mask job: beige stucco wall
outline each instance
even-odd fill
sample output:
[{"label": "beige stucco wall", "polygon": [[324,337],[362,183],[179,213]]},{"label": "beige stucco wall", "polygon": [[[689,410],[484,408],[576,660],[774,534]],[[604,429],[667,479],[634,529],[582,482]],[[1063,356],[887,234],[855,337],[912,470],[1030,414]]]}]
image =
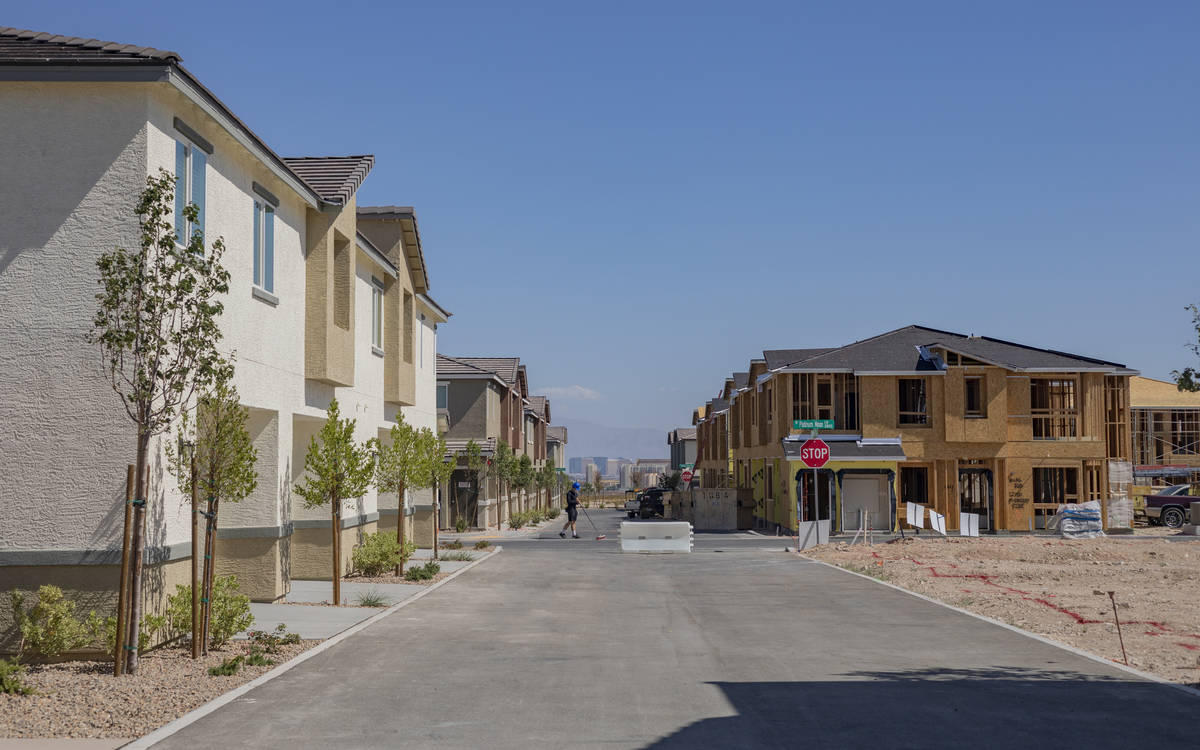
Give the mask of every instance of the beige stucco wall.
[{"label": "beige stucco wall", "polygon": [[[332,537],[330,527],[297,529],[293,532],[290,548],[290,567],[292,579],[309,580],[331,580],[332,576]],[[360,543],[363,535],[376,532],[379,526],[374,521],[361,525],[341,529],[342,575],[350,573],[352,549]]]},{"label": "beige stucco wall", "polygon": [[216,561],[216,575],[221,576],[236,575],[240,590],[254,601],[271,602],[281,599],[290,589],[290,580],[287,575],[289,562],[290,538],[218,538],[215,551]]}]

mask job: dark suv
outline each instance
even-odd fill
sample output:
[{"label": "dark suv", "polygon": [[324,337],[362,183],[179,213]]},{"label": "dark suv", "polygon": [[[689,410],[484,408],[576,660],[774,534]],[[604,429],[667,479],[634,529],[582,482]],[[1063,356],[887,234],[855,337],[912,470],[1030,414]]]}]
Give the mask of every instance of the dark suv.
[{"label": "dark suv", "polygon": [[639,507],[639,517],[642,519],[648,519],[656,517],[663,517],[664,513],[664,505],[663,498],[664,490],[660,488],[651,488],[643,491],[640,496]]}]

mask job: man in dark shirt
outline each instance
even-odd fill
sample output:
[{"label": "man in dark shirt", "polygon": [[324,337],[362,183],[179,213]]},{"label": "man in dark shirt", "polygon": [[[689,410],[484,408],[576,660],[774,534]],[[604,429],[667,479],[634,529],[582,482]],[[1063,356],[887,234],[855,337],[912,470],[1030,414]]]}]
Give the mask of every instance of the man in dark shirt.
[{"label": "man in dark shirt", "polygon": [[570,490],[566,493],[566,502],[567,520],[559,536],[565,539],[568,528],[572,531],[572,538],[579,539],[576,527],[579,501],[578,498],[579,482],[575,482]]}]

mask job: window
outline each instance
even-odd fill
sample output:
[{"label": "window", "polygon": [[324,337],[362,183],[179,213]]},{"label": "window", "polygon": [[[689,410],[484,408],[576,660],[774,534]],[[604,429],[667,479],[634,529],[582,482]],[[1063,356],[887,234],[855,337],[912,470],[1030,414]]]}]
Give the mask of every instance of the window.
[{"label": "window", "polygon": [[928,467],[905,467],[900,467],[901,501],[905,503],[914,503],[925,504],[929,503],[928,484]]},{"label": "window", "polygon": [[924,378],[902,378],[898,380],[899,398],[899,425],[904,426],[927,426],[929,422],[927,413],[926,390],[926,382]]},{"label": "window", "polygon": [[966,376],[964,380],[965,389],[964,410],[965,417],[986,418],[986,408],[983,399],[983,376]]},{"label": "window", "polygon": [[443,409],[448,409],[448,383],[437,383],[437,395],[436,408],[440,410]]},{"label": "window", "polygon": [[254,256],[253,261],[253,284],[267,292],[274,292],[273,285],[274,272],[273,251],[274,218],[275,212],[274,207],[262,199],[255,199],[253,203],[254,216],[253,221],[254,234],[253,247]]},{"label": "window", "polygon": [[1200,452],[1200,412],[1176,410],[1171,413],[1173,426],[1173,453],[1180,454],[1194,455]]},{"label": "window", "polygon": [[384,287],[382,281],[372,276],[372,347],[376,354],[383,354],[384,298]]},{"label": "window", "polygon": [[423,313],[419,317],[419,344],[418,348],[419,360],[419,365],[422,369],[424,366],[424,334],[426,317]]},{"label": "window", "polygon": [[413,295],[407,291],[404,293],[402,314],[403,316],[403,329],[404,335],[403,348],[404,362],[411,364],[414,362],[413,348],[414,344],[414,333],[413,329],[414,321]]},{"label": "window", "polygon": [[1031,379],[1031,413],[1034,439],[1059,439],[1076,437],[1077,421],[1076,385],[1075,379]]},{"label": "window", "polygon": [[1034,510],[1038,528],[1044,528],[1047,517],[1055,515],[1059,504],[1079,503],[1078,478],[1078,470],[1074,468],[1033,468],[1033,488]]},{"label": "window", "polygon": [[[205,182],[207,157],[206,152],[189,141],[181,139],[176,141],[176,158],[175,173],[176,179],[175,202],[175,226],[178,242],[183,245],[188,245],[194,232],[204,232],[205,206]],[[186,220],[184,209],[190,204],[195,204],[197,209],[196,222]]]}]

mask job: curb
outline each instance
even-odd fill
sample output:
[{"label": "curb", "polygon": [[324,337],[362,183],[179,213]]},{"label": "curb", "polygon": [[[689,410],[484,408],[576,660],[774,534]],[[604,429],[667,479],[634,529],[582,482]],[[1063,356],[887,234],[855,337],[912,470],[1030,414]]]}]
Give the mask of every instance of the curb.
[{"label": "curb", "polygon": [[859,577],[872,582],[988,623],[1091,660],[1155,683],[1159,683],[1182,691],[1200,699],[1200,689],[1169,681],[1164,678],[1117,663],[1075,647],[1055,641],[1047,637],[1020,628],[984,615],[979,614],[906,589],[897,585],[820,560],[801,554],[796,555],[810,562],[828,567],[843,573]]},{"label": "curb", "polygon": [[221,695],[142,737],[121,746],[121,750],[143,750],[167,738],[207,715],[235,700],[251,690],[280,676],[310,658],[314,657],[369,626],[429,594],[479,564],[500,553],[504,548],[497,546],[485,555],[452,573],[444,579],[431,585],[422,591],[342,631],[289,661],[282,664],[249,682]]}]

